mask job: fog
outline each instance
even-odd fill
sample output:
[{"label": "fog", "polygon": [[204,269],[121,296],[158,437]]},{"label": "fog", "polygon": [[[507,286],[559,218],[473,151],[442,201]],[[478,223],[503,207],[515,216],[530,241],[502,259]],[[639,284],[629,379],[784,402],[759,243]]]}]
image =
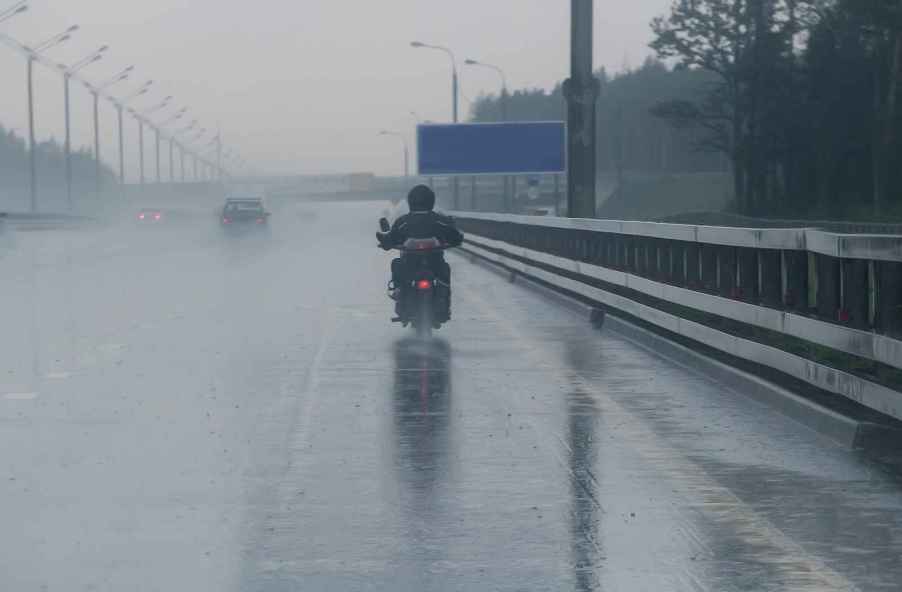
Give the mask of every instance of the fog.
[{"label": "fog", "polygon": [[[511,88],[550,88],[568,74],[569,3],[545,0],[459,1],[390,0],[385,2],[307,0],[302,2],[269,1],[250,3],[203,0],[183,1],[35,0],[27,12],[1,24],[0,31],[26,43],[36,43],[76,23],[81,26],[72,39],[46,53],[51,59],[70,64],[102,44],[111,46],[107,58],[83,71],[86,78],[100,82],[127,65],[135,65],[133,79],[110,90],[121,97],[149,78],[154,80],[154,91],[134,104],[148,106],[169,94],[207,129],[221,128],[226,143],[237,148],[256,169],[280,173],[372,171],[381,174],[397,174],[396,146],[375,134],[381,129],[393,129],[412,135],[414,110],[422,120],[450,120],[450,82],[448,58],[437,52],[409,48],[412,39],[452,47],[461,63],[468,57],[503,66]],[[596,63],[613,71],[640,64],[648,54],[649,20],[665,10],[670,0],[633,0],[612,5],[600,4],[596,11]],[[4,75],[4,92],[0,94],[0,123],[23,134],[27,130],[24,59],[5,47],[0,53],[0,70]],[[58,74],[37,66],[35,80],[37,138],[41,140],[63,135],[61,80]],[[463,116],[480,92],[498,93],[500,81],[493,71],[461,65]],[[72,95],[74,146],[92,146],[91,107],[88,93],[76,85]],[[101,156],[111,164],[116,162],[115,111],[103,102]],[[128,179],[136,180],[135,124],[128,122]]]},{"label": "fog", "polygon": [[[33,0],[28,11],[0,21],[0,32],[30,44],[78,24],[74,36],[45,55],[66,65],[110,45],[82,74],[94,82],[134,65],[112,94],[122,98],[154,80],[134,104],[140,111],[175,96],[149,119],[174,133],[199,134],[187,156],[145,128],[144,183],[139,181],[137,125],[126,115],[124,162],[118,158],[115,108],[101,100],[99,161],[94,158],[90,95],[73,82],[72,185],[66,185],[61,74],[35,64],[37,150],[26,145],[24,56],[0,44],[0,433],[0,592],[206,592],[683,591],[780,590],[829,592],[897,589],[902,577],[902,438],[898,236],[843,236],[782,220],[750,229],[757,215],[800,212],[835,192],[852,204],[871,187],[859,180],[828,188],[835,171],[816,149],[796,162],[784,150],[768,161],[739,149],[697,150],[722,124],[725,104],[710,104],[701,90],[723,98],[709,71],[647,59],[651,17],[697,4],[658,0],[596,1],[594,60],[599,87],[594,172],[570,177],[590,220],[569,218],[563,127],[559,124],[435,126],[428,130],[494,132],[554,127],[554,165],[525,169],[479,168],[494,155],[514,153],[487,142],[462,177],[401,175],[408,161],[396,134],[412,144],[416,120],[447,122],[451,109],[448,57],[410,41],[453,47],[460,65],[462,118],[495,125],[510,106],[515,119],[542,121],[565,113],[559,81],[569,74],[569,2],[548,0],[226,1],[222,0]],[[769,78],[750,77],[750,97],[771,100],[769,80],[797,81],[796,29],[778,12],[769,17],[786,28],[782,44],[757,31],[781,56]],[[514,99],[501,99],[496,71],[462,65],[467,57],[503,67]],[[898,225],[836,225],[849,232],[898,232]],[[749,149],[772,150],[759,129],[749,124]],[[518,134],[504,144],[530,154],[544,152]],[[694,128],[680,118],[699,114],[690,99],[713,111]],[[849,135],[834,134],[827,154],[845,154]],[[738,31],[762,16],[744,4]],[[804,180],[819,192],[796,192],[785,180]],[[454,137],[435,152],[463,154]],[[795,95],[780,88],[779,98],[796,107]],[[734,108],[760,104],[732,95]],[[807,24],[820,34],[833,20]],[[880,141],[888,156],[898,137]],[[681,42],[664,29],[657,40]],[[819,110],[786,110],[814,118]]]}]

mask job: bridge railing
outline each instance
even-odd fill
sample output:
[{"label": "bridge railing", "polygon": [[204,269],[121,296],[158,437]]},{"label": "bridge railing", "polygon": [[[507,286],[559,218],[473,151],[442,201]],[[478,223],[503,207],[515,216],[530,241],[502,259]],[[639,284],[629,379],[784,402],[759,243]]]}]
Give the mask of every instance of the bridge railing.
[{"label": "bridge railing", "polygon": [[468,237],[468,247],[476,253],[523,272],[735,356],[740,355],[836,393],[840,393],[890,415],[902,418],[902,253],[902,235],[841,234],[814,228],[737,228],[607,220],[591,220],[462,212],[453,214]]}]

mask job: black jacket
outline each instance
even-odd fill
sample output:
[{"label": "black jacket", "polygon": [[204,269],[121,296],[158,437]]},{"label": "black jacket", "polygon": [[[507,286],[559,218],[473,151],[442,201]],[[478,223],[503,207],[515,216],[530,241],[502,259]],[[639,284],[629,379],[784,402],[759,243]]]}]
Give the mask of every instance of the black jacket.
[{"label": "black jacket", "polygon": [[388,233],[380,234],[380,244],[385,250],[402,245],[408,238],[428,238],[435,237],[450,246],[455,247],[460,245],[463,240],[463,234],[457,229],[453,219],[449,216],[433,211],[416,211],[403,215],[397,219]]}]

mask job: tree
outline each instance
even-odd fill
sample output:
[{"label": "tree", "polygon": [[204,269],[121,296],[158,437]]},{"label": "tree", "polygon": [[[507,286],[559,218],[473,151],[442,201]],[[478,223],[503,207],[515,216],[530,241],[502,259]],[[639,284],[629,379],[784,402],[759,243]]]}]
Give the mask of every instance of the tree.
[{"label": "tree", "polygon": [[705,142],[710,148],[726,151],[733,165],[734,189],[737,208],[744,213],[753,213],[772,200],[778,184],[779,168],[773,158],[782,139],[778,104],[782,90],[791,85],[796,37],[800,29],[800,15],[809,5],[808,0],[676,0],[668,16],[655,18],[651,24],[655,37],[651,45],[660,58],[676,58],[683,68],[705,70],[715,75],[717,80],[702,97],[689,101],[662,103],[656,110],[657,114],[683,126],[695,126],[706,130]]}]

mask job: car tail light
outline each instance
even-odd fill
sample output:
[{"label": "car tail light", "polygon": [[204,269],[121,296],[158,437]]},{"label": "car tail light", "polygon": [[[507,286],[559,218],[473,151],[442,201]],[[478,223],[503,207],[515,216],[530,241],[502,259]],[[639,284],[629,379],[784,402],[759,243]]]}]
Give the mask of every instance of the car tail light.
[{"label": "car tail light", "polygon": [[257,218],[256,221],[257,224],[261,224],[265,222],[265,219],[263,218]]},{"label": "car tail light", "polygon": [[418,289],[423,290],[427,290],[431,288],[433,283],[429,280],[423,279],[417,281],[416,286]]},{"label": "car tail light", "polygon": [[231,223],[231,219],[227,217],[225,217],[222,219],[223,223],[227,224]]},{"label": "car tail light", "polygon": [[160,220],[161,218],[161,214],[159,213],[154,214],[154,220]]},{"label": "car tail light", "polygon": [[139,219],[143,220],[145,218],[145,214],[144,213],[140,213],[138,216]]}]

